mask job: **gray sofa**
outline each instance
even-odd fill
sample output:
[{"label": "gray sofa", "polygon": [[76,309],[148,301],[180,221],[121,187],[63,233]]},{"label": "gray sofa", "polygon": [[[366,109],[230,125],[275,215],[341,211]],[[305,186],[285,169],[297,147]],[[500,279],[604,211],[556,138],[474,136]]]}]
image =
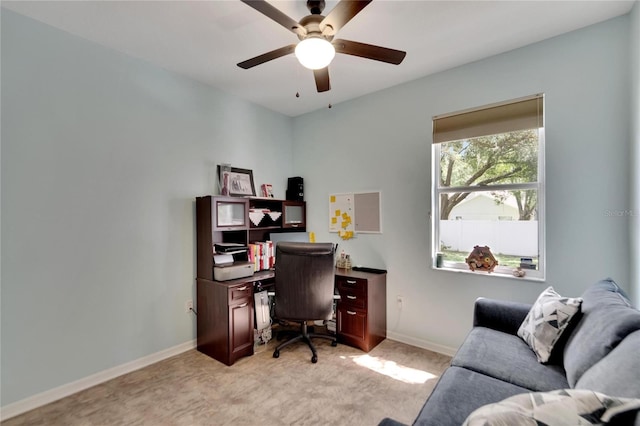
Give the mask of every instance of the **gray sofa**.
[{"label": "gray sofa", "polygon": [[[640,312],[632,307],[628,298],[613,280],[607,279],[590,286],[582,296],[581,312],[571,322],[553,349],[550,361],[545,364],[539,363],[534,353],[523,339],[517,336],[518,329],[533,305],[480,298],[475,303],[473,328],[453,358],[450,366],[440,378],[413,424],[423,426],[460,426],[473,411],[484,405],[495,403],[517,394],[533,392],[546,392],[561,389],[587,389],[617,397],[640,398]],[[633,411],[613,419],[611,424],[640,426],[640,415]],[[389,426],[402,424],[388,418],[379,424]]]}]

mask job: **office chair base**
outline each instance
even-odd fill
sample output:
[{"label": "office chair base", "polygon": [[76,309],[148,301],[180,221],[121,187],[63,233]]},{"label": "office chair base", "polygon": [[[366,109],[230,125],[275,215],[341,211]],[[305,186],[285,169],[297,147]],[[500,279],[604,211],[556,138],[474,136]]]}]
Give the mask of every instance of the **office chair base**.
[{"label": "office chair base", "polygon": [[333,347],[337,346],[337,337],[328,335],[312,333],[308,333],[307,323],[302,321],[301,328],[301,334],[298,335],[277,346],[278,347],[274,350],[273,357],[278,359],[280,354],[280,349],[291,344],[302,340],[308,345],[312,352],[311,363],[317,363],[318,359],[317,353],[316,349],[311,340],[311,338],[322,338],[331,340],[331,344]]}]

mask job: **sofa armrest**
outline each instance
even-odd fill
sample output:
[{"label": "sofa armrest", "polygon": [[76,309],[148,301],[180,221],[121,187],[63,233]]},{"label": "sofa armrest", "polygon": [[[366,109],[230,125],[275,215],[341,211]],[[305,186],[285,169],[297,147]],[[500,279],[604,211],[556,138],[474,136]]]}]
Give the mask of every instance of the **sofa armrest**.
[{"label": "sofa armrest", "polygon": [[475,302],[473,327],[479,326],[493,329],[515,335],[518,329],[533,305],[518,302],[506,301],[484,298],[478,298]]},{"label": "sofa armrest", "polygon": [[380,426],[408,426],[404,424],[390,418],[385,418],[377,425]]}]

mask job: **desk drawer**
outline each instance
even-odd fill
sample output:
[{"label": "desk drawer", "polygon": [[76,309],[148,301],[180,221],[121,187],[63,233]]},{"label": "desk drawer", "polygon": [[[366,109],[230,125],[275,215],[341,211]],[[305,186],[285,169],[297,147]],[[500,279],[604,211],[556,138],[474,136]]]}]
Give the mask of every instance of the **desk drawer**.
[{"label": "desk drawer", "polygon": [[351,289],[339,289],[340,296],[340,300],[339,302],[340,306],[347,308],[366,309],[366,292],[350,290]]},{"label": "desk drawer", "polygon": [[249,283],[243,283],[245,284],[240,284],[236,286],[229,287],[228,292],[228,303],[229,305],[238,303],[244,301],[250,301],[252,294],[252,285]]},{"label": "desk drawer", "polygon": [[336,279],[336,285],[339,290],[356,291],[366,294],[367,286],[367,280],[365,279],[347,277],[337,276]]},{"label": "desk drawer", "polygon": [[357,346],[361,348],[367,335],[367,316],[365,312],[360,310],[353,310],[346,307],[340,307],[337,311],[337,323],[339,336],[344,341]]}]

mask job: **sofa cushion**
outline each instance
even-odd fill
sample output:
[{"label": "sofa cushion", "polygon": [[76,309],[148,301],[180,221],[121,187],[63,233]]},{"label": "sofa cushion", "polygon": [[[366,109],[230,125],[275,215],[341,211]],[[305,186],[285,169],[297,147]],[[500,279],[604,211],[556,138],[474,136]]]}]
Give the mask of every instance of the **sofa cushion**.
[{"label": "sofa cushion", "polygon": [[584,373],[577,382],[575,388],[580,389],[589,389],[609,395],[614,395],[619,397],[636,398],[640,398],[640,330],[629,335],[615,348],[606,356],[586,371]]},{"label": "sofa cushion", "polygon": [[633,332],[640,329],[640,311],[633,309],[628,299],[624,293],[612,279],[605,279],[588,288],[582,295],[582,317],[575,327],[564,348],[564,366],[569,384],[574,387],[583,374],[596,363],[602,359],[628,335]]},{"label": "sofa cushion", "polygon": [[458,367],[449,367],[441,377],[423,407],[414,423],[415,426],[460,426],[470,413],[482,406],[521,393],[525,393],[529,390],[496,379],[491,377]]},{"label": "sofa cushion", "polygon": [[640,408],[640,399],[612,397],[589,390],[581,390],[568,389],[548,392],[531,393],[515,395],[499,402],[486,405],[476,410],[466,419],[463,426],[539,425],[586,425],[619,424],[623,421],[633,419]]},{"label": "sofa cushion", "polygon": [[545,363],[549,361],[553,347],[560,338],[563,333],[580,308],[582,301],[580,298],[575,298],[563,297],[554,290],[553,287],[548,287],[539,296],[531,308],[528,314],[518,329],[517,335],[523,339],[531,348],[535,353],[539,362]]},{"label": "sofa cushion", "polygon": [[451,365],[462,367],[490,376],[533,391],[546,391],[569,387],[562,365],[540,364],[533,352],[524,341],[515,335],[506,333],[483,327],[474,327],[468,335],[452,360]]}]

